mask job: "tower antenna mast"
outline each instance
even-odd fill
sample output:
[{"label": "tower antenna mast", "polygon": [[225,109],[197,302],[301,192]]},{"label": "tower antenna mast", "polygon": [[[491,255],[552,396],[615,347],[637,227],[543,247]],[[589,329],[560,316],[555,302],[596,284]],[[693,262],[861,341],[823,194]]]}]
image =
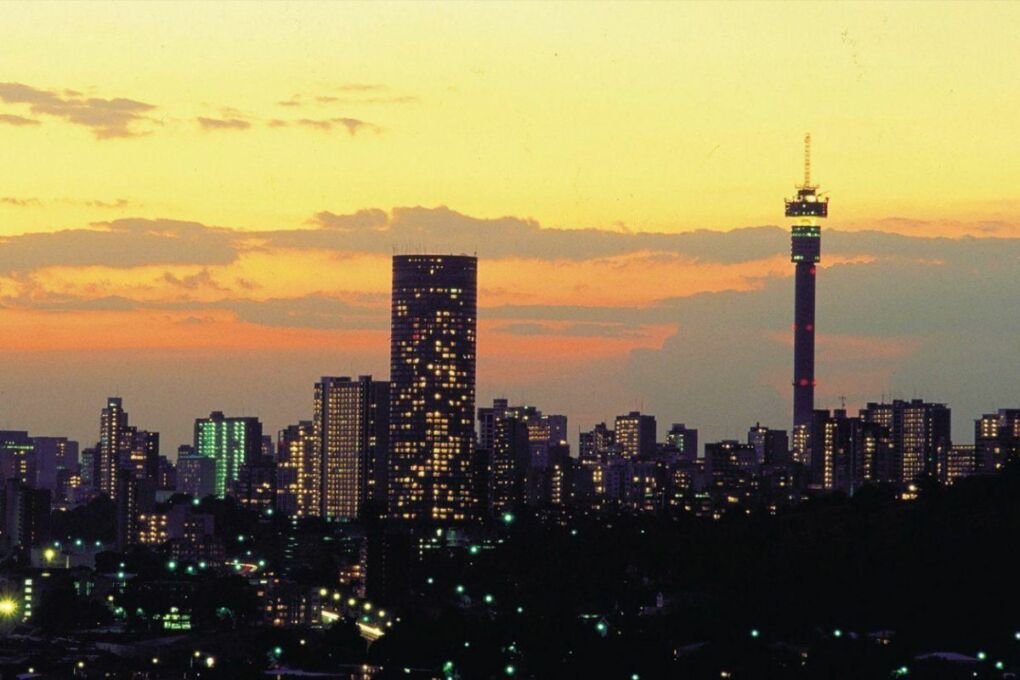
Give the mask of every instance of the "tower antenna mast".
[{"label": "tower antenna mast", "polygon": [[811,181],[811,134],[806,132],[804,139],[804,188],[812,188]]}]

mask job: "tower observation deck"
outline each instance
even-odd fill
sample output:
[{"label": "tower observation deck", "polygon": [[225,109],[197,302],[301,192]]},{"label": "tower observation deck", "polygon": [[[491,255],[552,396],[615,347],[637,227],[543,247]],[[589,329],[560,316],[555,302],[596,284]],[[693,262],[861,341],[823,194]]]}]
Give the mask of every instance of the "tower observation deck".
[{"label": "tower observation deck", "polygon": [[809,427],[812,421],[814,406],[815,291],[816,277],[816,264],[820,261],[821,247],[821,228],[819,221],[828,216],[828,199],[817,192],[818,186],[811,183],[810,170],[810,134],[805,136],[804,167],[804,183],[797,187],[796,197],[785,200],[785,216],[798,219],[791,229],[791,259],[795,266],[794,372],[793,391],[793,423],[795,434],[798,427]]}]

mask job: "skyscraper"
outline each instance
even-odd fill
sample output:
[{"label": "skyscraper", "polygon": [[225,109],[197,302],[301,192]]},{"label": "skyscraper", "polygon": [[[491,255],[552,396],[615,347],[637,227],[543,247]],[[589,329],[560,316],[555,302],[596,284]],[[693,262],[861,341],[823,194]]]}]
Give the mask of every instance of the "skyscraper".
[{"label": "skyscraper", "polygon": [[621,455],[625,458],[645,457],[654,455],[656,450],[657,428],[655,416],[633,411],[626,415],[617,416],[615,420],[615,437],[616,443],[620,448]]},{"label": "skyscraper", "polygon": [[531,460],[531,454],[527,421],[512,414],[496,419],[490,459],[490,487],[489,492],[490,512],[495,515],[514,509],[523,504],[526,478]]},{"label": "skyscraper", "polygon": [[35,489],[15,477],[6,480],[0,487],[0,547],[6,550],[19,545],[27,547],[38,544],[46,539],[49,529],[51,498],[49,490],[43,489]]},{"label": "skyscraper", "polygon": [[207,418],[196,419],[194,431],[194,450],[197,455],[216,459],[216,472],[215,495],[222,498],[238,478],[240,468],[247,460],[253,460],[262,454],[262,423],[255,417],[227,417],[221,412],[215,411]]},{"label": "skyscraper", "polygon": [[101,426],[98,450],[98,490],[115,499],[118,490],[117,479],[122,459],[129,450],[133,436],[128,429],[128,415],[123,408],[122,399],[118,397],[110,397],[101,413]]},{"label": "skyscraper", "polygon": [[17,479],[28,486],[35,487],[37,483],[37,455],[33,441],[27,431],[0,431],[0,481],[8,479]]},{"label": "skyscraper", "polygon": [[482,407],[478,408],[478,448],[491,452],[493,445],[495,435],[496,421],[504,416],[508,407],[508,400],[504,398],[498,398],[493,400],[493,407]]},{"label": "skyscraper", "polygon": [[797,224],[792,227],[791,240],[791,258],[795,266],[794,374],[793,389],[793,423],[796,440],[797,429],[809,428],[812,422],[814,406],[815,289],[816,266],[820,259],[821,228],[817,220],[827,217],[828,199],[817,193],[818,185],[811,185],[810,168],[810,134],[805,138],[804,183],[798,187],[797,197],[785,201],[785,216],[798,218]]},{"label": "skyscraper", "polygon": [[614,430],[607,427],[606,423],[602,422],[595,425],[591,431],[579,433],[579,459],[582,463],[595,462],[599,461],[614,448],[616,441]]},{"label": "skyscraper", "polygon": [[302,421],[280,431],[278,437],[278,491],[277,508],[283,513],[300,517],[317,516],[321,513],[322,467],[316,455],[317,446],[315,436],[315,427],[311,421]]},{"label": "skyscraper", "polygon": [[353,519],[361,516],[366,501],[383,501],[386,483],[386,457],[389,433],[389,382],[373,381],[371,376],[361,376],[356,380],[346,377],[324,377],[315,385],[314,422],[317,452],[322,469],[321,516]]},{"label": "skyscraper", "polygon": [[216,493],[217,470],[216,459],[192,453],[185,453],[178,456],[176,467],[176,492],[188,494],[196,498],[203,498]]},{"label": "skyscraper", "polygon": [[697,429],[687,427],[682,423],[673,423],[666,436],[666,441],[670,448],[676,452],[683,459],[693,461],[698,457],[698,445],[699,437]]},{"label": "skyscraper", "polygon": [[388,513],[391,518],[409,521],[463,522],[476,516],[472,495],[471,464],[474,446],[474,426],[477,305],[477,258],[470,256],[411,255],[393,257],[391,330],[390,444]]},{"label": "skyscraper", "polygon": [[974,437],[976,448],[977,467],[979,472],[993,472],[1002,468],[1008,461],[1020,459],[1020,409],[999,409],[997,413],[985,414],[975,422]]},{"label": "skyscraper", "polygon": [[158,474],[160,443],[159,433],[128,427],[124,433],[124,448],[121,453],[120,471],[128,470],[137,480],[155,480]]},{"label": "skyscraper", "polygon": [[914,481],[922,475],[935,479],[939,477],[939,464],[951,447],[951,411],[944,404],[930,403],[917,398],[910,401],[895,400],[891,403],[868,403],[866,408],[860,411],[861,420],[878,424],[887,430],[892,446],[893,461],[890,467],[890,480],[906,484]]}]

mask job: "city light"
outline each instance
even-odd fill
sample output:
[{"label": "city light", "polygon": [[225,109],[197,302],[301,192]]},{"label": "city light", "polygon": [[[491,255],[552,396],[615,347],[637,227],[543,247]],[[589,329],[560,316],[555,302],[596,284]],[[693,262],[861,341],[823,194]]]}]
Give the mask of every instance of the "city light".
[{"label": "city light", "polygon": [[516,670],[515,665],[509,664],[505,666],[504,671],[505,675],[510,676],[515,675]]},{"label": "city light", "polygon": [[10,598],[0,599],[0,616],[7,617],[14,615],[17,610],[17,602]]},{"label": "city light", "polygon": [[760,635],[760,631],[757,629],[752,629],[750,632],[750,636],[753,638],[758,638]]},{"label": "city light", "polygon": [[57,554],[53,548],[46,548],[43,553],[43,556],[46,562],[52,562],[55,558]]}]

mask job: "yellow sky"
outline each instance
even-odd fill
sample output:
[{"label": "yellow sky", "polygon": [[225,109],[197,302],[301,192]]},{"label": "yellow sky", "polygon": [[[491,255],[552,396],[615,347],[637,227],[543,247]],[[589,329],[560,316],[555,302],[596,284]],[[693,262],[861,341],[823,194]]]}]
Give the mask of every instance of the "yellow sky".
[{"label": "yellow sky", "polygon": [[[69,89],[104,99],[122,97],[154,105],[134,138],[98,140],[89,128],[52,115],[31,115],[25,104],[0,102],[0,114],[35,117],[41,125],[0,124],[0,197],[35,201],[26,206],[0,202],[0,234],[67,228],[126,215],[170,217],[243,228],[298,227],[317,211],[352,212],[361,208],[444,204],[475,216],[530,215],[545,225],[669,231],[782,223],[780,200],[800,177],[800,136],[809,129],[814,135],[816,179],[832,192],[832,227],[894,216],[922,219],[1014,219],[1020,178],[1018,5],[793,3],[502,4],[214,3],[34,4],[5,5],[0,26],[0,80],[58,92]],[[342,125],[325,132],[295,121],[352,118],[369,123],[351,136]],[[197,117],[246,121],[248,129],[200,130]],[[280,106],[297,94],[302,106]],[[117,208],[88,203],[128,201]]]}]

